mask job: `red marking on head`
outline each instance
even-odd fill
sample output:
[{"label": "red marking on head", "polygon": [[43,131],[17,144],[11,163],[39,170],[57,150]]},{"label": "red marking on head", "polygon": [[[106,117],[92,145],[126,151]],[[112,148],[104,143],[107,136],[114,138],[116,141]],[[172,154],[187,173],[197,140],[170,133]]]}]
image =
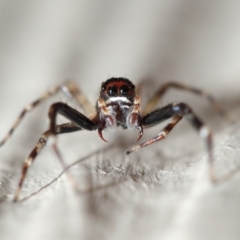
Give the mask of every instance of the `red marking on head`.
[{"label": "red marking on head", "polygon": [[101,93],[101,97],[105,100],[109,99],[111,97],[115,97],[120,96],[125,97],[132,101],[135,95],[135,87],[132,82],[127,79],[123,78],[112,78],[102,83],[101,90],[100,95]]}]

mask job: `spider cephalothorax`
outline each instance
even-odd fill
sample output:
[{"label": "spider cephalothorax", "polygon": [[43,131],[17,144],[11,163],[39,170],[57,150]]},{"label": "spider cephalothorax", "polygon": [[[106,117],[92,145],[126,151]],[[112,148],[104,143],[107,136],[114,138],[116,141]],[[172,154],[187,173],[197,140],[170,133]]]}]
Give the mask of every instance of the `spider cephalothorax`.
[{"label": "spider cephalothorax", "polygon": [[97,110],[99,118],[99,125],[98,129],[100,137],[105,141],[102,135],[102,130],[107,128],[114,131],[117,126],[121,126],[125,129],[133,130],[132,129],[136,128],[140,131],[139,138],[140,139],[143,133],[143,129],[140,120],[141,119],[140,112],[140,98],[136,95],[135,90],[135,86],[128,79],[124,78],[112,78],[102,83],[100,92],[100,96],[97,102]]},{"label": "spider cephalothorax", "polygon": [[[128,149],[126,153],[129,154],[153,143],[164,139],[184,116],[198,132],[200,136],[205,139],[209,155],[210,169],[210,174],[212,181],[214,178],[212,168],[213,159],[212,154],[212,137],[211,132],[199,118],[195,114],[187,104],[183,103],[172,103],[160,108],[154,109],[165,92],[170,88],[176,88],[189,91],[203,96],[208,99],[213,106],[221,113],[223,113],[220,105],[216,102],[212,96],[198,89],[188,86],[173,82],[166,83],[155,92],[141,112],[140,105],[140,98],[136,93],[135,87],[132,82],[125,78],[112,78],[102,83],[98,100],[96,106],[96,113],[93,117],[90,113],[94,112],[94,107],[89,103],[87,99],[78,88],[74,82],[68,82],[62,85],[58,86],[51,90],[35,101],[25,107],[14,124],[0,144],[1,147],[12,134],[24,116],[28,112],[45,100],[56,93],[61,89],[68,96],[73,97],[85,112],[87,116],[64,103],[60,102],[52,104],[49,110],[49,119],[50,121],[49,130],[43,133],[38,142],[24,163],[21,178],[14,198],[15,202],[18,198],[28,169],[36,157],[46,144],[50,136],[84,130],[92,131],[97,130],[100,136],[103,140],[102,131],[106,129],[114,130],[118,125],[125,129],[133,129],[135,128],[139,130],[139,140],[143,134],[143,129],[154,126],[168,119],[172,120],[153,138]],[[56,121],[57,113],[65,116],[69,121],[68,123],[57,125]],[[56,142],[54,142],[53,147],[61,163],[65,167],[63,160],[57,148]],[[88,115],[92,116],[89,119]]]}]

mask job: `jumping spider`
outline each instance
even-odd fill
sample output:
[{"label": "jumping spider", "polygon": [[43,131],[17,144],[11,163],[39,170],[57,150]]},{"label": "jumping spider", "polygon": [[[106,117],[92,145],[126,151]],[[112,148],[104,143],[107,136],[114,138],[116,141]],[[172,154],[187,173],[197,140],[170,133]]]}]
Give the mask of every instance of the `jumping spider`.
[{"label": "jumping spider", "polygon": [[[160,140],[164,139],[180,120],[185,117],[198,132],[201,137],[205,139],[209,156],[210,170],[210,176],[213,181],[212,166],[213,162],[212,149],[212,136],[211,132],[201,120],[199,119],[188,105],[184,103],[172,103],[160,108],[154,109],[162,96],[168,89],[173,88],[189,91],[207,98],[216,110],[223,114],[223,111],[218,103],[212,96],[198,89],[174,82],[170,82],[162,85],[149,101],[145,107],[141,111],[140,102],[140,97],[136,94],[136,90],[134,84],[126,78],[112,78],[102,83],[100,90],[100,95],[97,101],[95,108],[88,102],[86,98],[79,90],[75,83],[69,82],[54,88],[38,99],[25,107],[8,133],[0,144],[1,147],[10,137],[26,113],[30,111],[35,107],[48,98],[61,90],[67,95],[74,98],[80,105],[92,117],[87,117],[81,113],[64,103],[60,102],[52,104],[49,110],[49,115],[50,125],[49,130],[43,133],[38,142],[24,163],[21,176],[16,193],[13,200],[17,201],[28,169],[36,157],[44,147],[51,136],[83,130],[93,131],[97,130],[100,137],[105,141],[102,132],[106,128],[113,130],[120,125],[124,129],[131,130],[135,128],[139,130],[139,136],[138,140],[140,140],[143,134],[143,129],[154,126],[168,119],[172,120],[153,138],[138,145],[132,147],[127,150],[125,154],[129,154],[133,152]],[[57,114],[63,115],[71,122],[58,125],[56,123]],[[60,154],[57,150],[56,145],[53,145],[60,160],[61,160]]]}]

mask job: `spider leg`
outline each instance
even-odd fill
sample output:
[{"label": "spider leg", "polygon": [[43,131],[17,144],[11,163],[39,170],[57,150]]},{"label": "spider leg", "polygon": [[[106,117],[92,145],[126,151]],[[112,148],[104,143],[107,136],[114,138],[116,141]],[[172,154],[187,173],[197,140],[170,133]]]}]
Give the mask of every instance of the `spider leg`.
[{"label": "spider leg", "polygon": [[162,97],[165,93],[166,91],[172,88],[188,91],[201,96],[207,99],[210,103],[216,110],[218,112],[222,115],[224,116],[228,116],[227,115],[219,102],[215,100],[213,96],[208,93],[197,88],[192,87],[188,85],[180,84],[182,83],[173,82],[170,82],[163,84],[148,102],[144,108],[143,109],[142,114],[145,115],[153,110],[156,106],[158,102]]},{"label": "spider leg", "polygon": [[183,117],[187,117],[186,118],[190,123],[199,133],[200,137],[204,138],[209,156],[209,164],[210,168],[209,169],[210,179],[215,182],[215,177],[213,173],[213,169],[212,138],[212,133],[208,128],[196,115],[187,104],[183,103],[179,103],[177,104],[170,104],[162,108],[157,109],[154,111],[148,114],[142,118],[142,123],[144,127],[151,127],[156,125],[170,118],[172,118],[169,124],[168,123],[164,129],[155,137],[140,144],[132,147],[127,150],[126,154],[129,154],[153,143],[161,140],[165,138],[176,125]]},{"label": "spider leg", "polygon": [[[97,125],[89,119],[79,112],[74,109],[63,103],[56,103],[51,106],[49,111],[50,123],[50,129],[42,134],[37,144],[31,152],[27,159],[25,161],[23,166],[20,180],[14,197],[14,201],[17,201],[22,188],[23,182],[26,176],[28,169],[42,149],[44,148],[49,138],[56,135],[60,134],[73,132],[85,129],[90,131],[96,129]],[[72,121],[72,122],[59,125],[56,125],[56,117],[57,113],[59,113]],[[65,170],[66,166],[57,147],[56,140],[56,136],[53,144],[53,148],[60,162]]]},{"label": "spider leg", "polygon": [[[17,190],[14,197],[14,201],[17,201],[21,190],[22,188],[23,182],[26,176],[27,172],[28,169],[33,162],[37,156],[45,146],[50,136],[52,136],[51,132],[48,129],[47,131],[43,133],[38,142],[29,155],[24,162],[24,164],[22,170],[21,177],[18,186]],[[56,134],[60,134],[73,132],[76,131],[81,130],[83,129],[78,127],[73,123],[64,123],[66,124],[57,125],[56,128]]]},{"label": "spider leg", "polygon": [[56,94],[61,90],[63,91],[65,95],[69,98],[74,98],[79,105],[83,108],[84,112],[86,112],[92,116],[95,114],[95,110],[93,106],[92,106],[84,95],[74,82],[70,81],[69,81],[61,85],[57,86],[51,89],[36,100],[24,107],[24,108],[21,112],[9,131],[8,132],[5,136],[0,143],[0,147],[5,144],[5,143],[11,136],[22,120],[25,116],[25,115],[47,99]]},{"label": "spider leg", "polygon": [[97,129],[97,125],[95,122],[96,120],[93,121],[88,118],[84,115],[66,104],[61,102],[57,102],[57,103],[52,104],[49,110],[50,128],[50,132],[54,135],[56,135],[56,117],[58,113],[62,115],[73,122],[74,124],[80,128],[82,128],[89,131],[95,130]]},{"label": "spider leg", "polygon": [[65,95],[69,98],[73,98],[82,109],[83,109],[84,113],[85,114],[90,117],[96,114],[96,110],[94,106],[91,104],[87,98],[83,93],[76,83],[72,81],[68,81],[67,83],[63,85],[61,89]]}]

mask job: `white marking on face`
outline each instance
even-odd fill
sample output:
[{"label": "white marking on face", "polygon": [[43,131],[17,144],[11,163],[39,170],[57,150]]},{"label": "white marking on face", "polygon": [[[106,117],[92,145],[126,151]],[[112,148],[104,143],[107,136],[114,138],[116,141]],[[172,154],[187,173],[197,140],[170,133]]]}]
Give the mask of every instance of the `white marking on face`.
[{"label": "white marking on face", "polygon": [[117,102],[121,101],[127,103],[131,103],[131,101],[125,97],[113,97],[109,98],[106,102],[106,104],[108,104],[112,102]]}]

